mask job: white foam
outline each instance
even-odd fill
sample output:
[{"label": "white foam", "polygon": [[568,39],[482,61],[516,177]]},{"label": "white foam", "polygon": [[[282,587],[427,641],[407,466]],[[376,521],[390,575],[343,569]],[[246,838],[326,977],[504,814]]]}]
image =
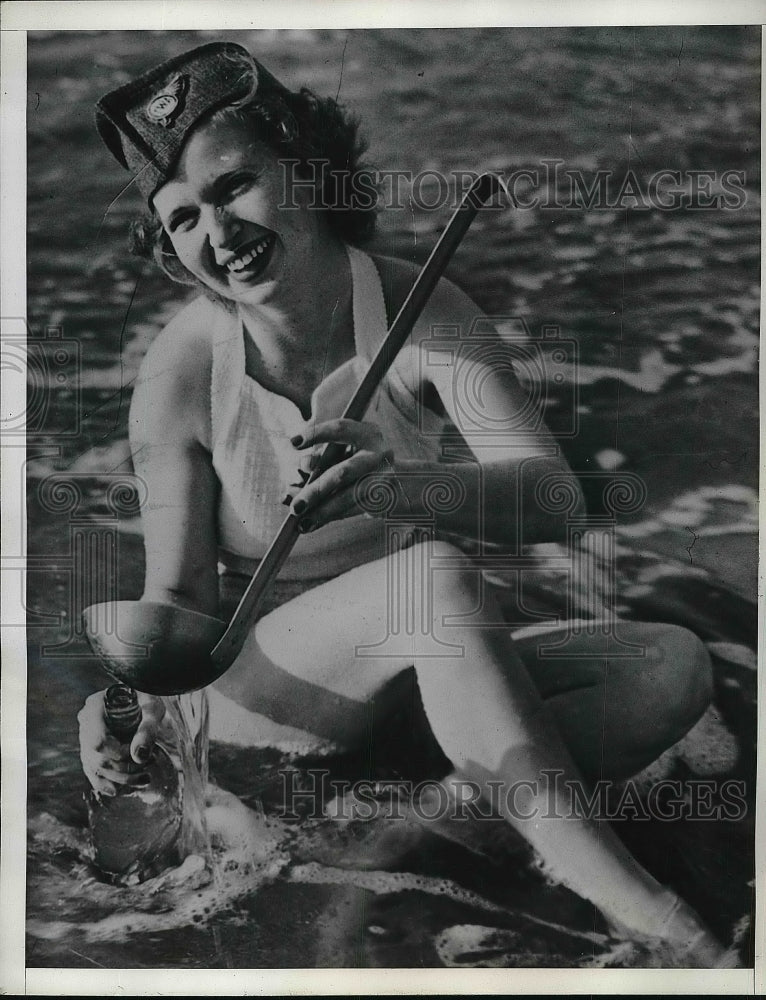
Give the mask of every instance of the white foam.
[{"label": "white foam", "polygon": [[449,968],[565,967],[596,968],[605,968],[625,961],[635,950],[633,945],[627,942],[616,942],[609,945],[604,937],[600,943],[600,950],[586,949],[577,959],[572,955],[559,954],[549,949],[543,952],[530,951],[526,935],[522,932],[514,929],[489,927],[473,924],[456,924],[445,929],[435,939],[434,946],[441,963]]},{"label": "white foam", "polygon": [[594,454],[594,459],[601,469],[608,470],[615,470],[624,464],[626,460],[626,456],[621,452],[614,449],[604,449]]},{"label": "white foam", "polygon": [[702,777],[725,774],[733,769],[739,757],[739,750],[736,738],[730,733],[716,707],[711,704],[701,718],[677,746],[679,756],[696,776]]},{"label": "white foam", "polygon": [[600,944],[608,940],[604,935],[581,931],[544,920],[527,913],[498,905],[448,879],[403,872],[363,871],[340,869],[313,862],[290,869],[288,881],[312,884],[350,885],[367,890],[379,895],[408,891],[418,892],[448,898],[454,902],[496,914],[512,914],[522,920],[558,933]]},{"label": "white foam", "polygon": [[709,651],[722,659],[729,661],[737,665],[742,666],[754,671],[757,670],[757,656],[754,650],[746,646],[740,644],[725,642],[712,642],[707,644]]},{"label": "white foam", "polygon": [[[210,785],[207,811],[208,827],[215,846],[212,872],[201,857],[194,855],[186,858],[183,864],[137,886],[117,889],[89,877],[73,877],[71,873],[51,875],[50,891],[71,900],[71,911],[97,911],[112,907],[113,912],[94,920],[78,921],[31,919],[27,922],[28,933],[34,938],[57,940],[74,936],[89,943],[119,941],[135,935],[152,934],[204,923],[214,915],[231,908],[234,902],[274,880],[288,863],[289,858],[284,848],[289,831],[285,825],[248,809],[235,795]],[[86,844],[75,832],[50,816],[36,818],[37,839],[78,848],[82,857],[87,856]]]}]

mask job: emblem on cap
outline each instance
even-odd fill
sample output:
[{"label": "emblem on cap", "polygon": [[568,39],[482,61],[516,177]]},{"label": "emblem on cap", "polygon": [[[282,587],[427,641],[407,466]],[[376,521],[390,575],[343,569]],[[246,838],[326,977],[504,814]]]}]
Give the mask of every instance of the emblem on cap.
[{"label": "emblem on cap", "polygon": [[183,110],[184,106],[184,99],[188,86],[188,76],[179,73],[159,92],[153,97],[146,108],[146,115],[151,121],[164,127],[169,127]]}]

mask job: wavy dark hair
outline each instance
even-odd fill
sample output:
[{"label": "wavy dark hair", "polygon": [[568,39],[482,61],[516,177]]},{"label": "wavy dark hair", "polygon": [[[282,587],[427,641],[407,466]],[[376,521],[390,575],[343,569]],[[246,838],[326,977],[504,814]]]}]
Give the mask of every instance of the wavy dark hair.
[{"label": "wavy dark hair", "polygon": [[[362,160],[368,144],[359,135],[359,121],[332,98],[319,98],[306,87],[297,92],[259,98],[219,109],[206,118],[204,122],[238,121],[252,125],[257,138],[271,147],[281,159],[299,161],[295,172],[303,179],[320,178],[315,201],[327,215],[333,231],[345,242],[359,245],[368,242],[374,234],[377,214],[377,187],[372,169]],[[130,249],[136,256],[155,261],[173,281],[187,285],[196,285],[217,301],[221,298],[201,284],[183,265],[176,255],[172,243],[157,214],[152,210],[133,223],[130,232]],[[365,174],[364,198],[349,194],[350,180]]]}]

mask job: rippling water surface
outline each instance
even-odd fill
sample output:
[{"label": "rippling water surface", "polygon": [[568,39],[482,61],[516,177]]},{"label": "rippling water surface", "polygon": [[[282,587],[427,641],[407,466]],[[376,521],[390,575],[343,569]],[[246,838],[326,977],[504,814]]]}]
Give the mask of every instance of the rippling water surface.
[{"label": "rippling water surface", "polygon": [[[691,530],[700,565],[720,571],[739,592],[751,598],[755,550],[752,504],[757,478],[757,362],[759,317],[759,29],[666,27],[604,29],[238,32],[237,37],[287,83],[339,96],[364,122],[371,162],[386,171],[498,170],[508,177],[536,170],[539,183],[516,191],[539,196],[545,207],[490,212],[479,217],[450,270],[486,312],[526,326],[533,341],[549,326],[573,342],[559,381],[546,386],[547,417],[577,472],[615,465],[642,475],[648,486],[647,507],[626,526],[634,539],[654,537],[669,554],[686,560]],[[249,862],[244,880],[205,888],[196,869],[183,874],[190,880],[120,900],[90,877],[82,841],[82,780],[76,754],[76,713],[85,695],[105,684],[73,623],[85,569],[75,561],[75,535],[87,525],[118,529],[104,584],[125,599],[140,596],[143,559],[135,505],[121,478],[130,471],[126,423],[131,386],[146,347],[185,295],[125,252],[127,226],[140,207],[122,172],[100,145],[92,122],[95,99],[148,66],[217,35],[206,31],[31,34],[29,41],[28,168],[28,315],[32,338],[42,341],[31,387],[28,512],[30,640],[29,801],[32,851],[29,870],[29,965],[41,965],[520,964],[584,964],[582,939],[544,928],[541,939],[506,913],[525,899],[496,900],[490,861],[480,861],[471,894],[450,880],[462,848],[420,851],[420,884],[405,885],[421,902],[371,903],[398,883],[339,874],[353,835],[313,851],[286,847],[291,831],[249,831],[275,850]],[[567,169],[590,181],[605,169],[619,189],[631,170],[644,193],[658,171],[678,172],[687,195],[697,170],[714,173],[709,191],[721,197],[724,172],[736,172],[738,194],[732,207],[664,210],[630,201],[599,207],[552,207],[567,194]],[[382,215],[377,246],[387,252],[423,261],[447,219],[450,208],[422,209],[435,192],[425,179],[417,198],[404,185],[401,206]],[[263,747],[249,763],[251,806],[273,777],[280,752]],[[631,964],[601,938],[587,942],[603,964]],[[219,750],[218,769],[234,784],[244,759],[232,762]],[[385,868],[389,848],[366,840],[367,855]],[[364,954],[353,945],[361,919],[368,930]],[[229,872],[246,863],[229,843]],[[416,848],[406,835],[395,845],[397,857]],[[257,812],[241,820],[245,827],[266,820]],[[572,902],[570,927],[584,925]]]}]

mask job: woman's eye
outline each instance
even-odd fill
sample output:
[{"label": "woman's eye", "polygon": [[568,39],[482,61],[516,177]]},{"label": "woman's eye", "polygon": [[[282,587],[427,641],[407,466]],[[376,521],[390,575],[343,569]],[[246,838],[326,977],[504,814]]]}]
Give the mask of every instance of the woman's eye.
[{"label": "woman's eye", "polygon": [[194,223],[197,217],[197,213],[193,211],[189,210],[174,214],[170,220],[169,229],[171,233],[188,230]]},{"label": "woman's eye", "polygon": [[225,193],[225,198],[230,199],[234,198],[247,191],[252,186],[254,179],[252,175],[242,175],[232,178],[227,187]]}]

